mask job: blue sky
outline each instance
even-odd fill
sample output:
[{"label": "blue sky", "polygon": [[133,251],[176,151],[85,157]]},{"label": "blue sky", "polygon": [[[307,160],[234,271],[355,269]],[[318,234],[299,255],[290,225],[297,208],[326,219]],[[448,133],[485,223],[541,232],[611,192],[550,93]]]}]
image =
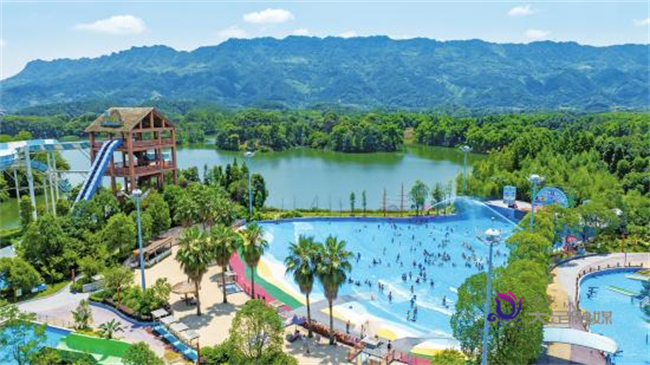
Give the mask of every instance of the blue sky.
[{"label": "blue sky", "polygon": [[78,1],[58,2],[52,1],[32,2],[0,0],[0,79],[18,73],[30,60],[41,59],[95,57],[135,46],[162,44],[181,50],[192,50],[200,46],[215,45],[231,37],[244,38],[267,36],[282,38],[291,34],[318,36],[360,36],[381,34],[397,38],[427,37],[440,40],[479,39],[490,41],[523,43],[538,40],[571,41],[598,46],[628,43],[650,43],[650,6],[648,0],[628,1],[563,2],[559,0],[543,2],[498,2],[486,1],[464,2],[336,2],[332,1],[310,2],[156,2]]}]

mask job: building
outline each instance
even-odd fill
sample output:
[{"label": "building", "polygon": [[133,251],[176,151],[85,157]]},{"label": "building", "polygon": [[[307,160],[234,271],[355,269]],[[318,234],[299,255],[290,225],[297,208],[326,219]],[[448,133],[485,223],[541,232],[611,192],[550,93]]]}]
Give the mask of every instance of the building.
[{"label": "building", "polygon": [[86,128],[85,132],[89,133],[91,162],[94,163],[104,144],[115,139],[121,139],[122,143],[115,150],[106,169],[105,175],[110,176],[112,190],[116,191],[116,181],[119,177],[124,179],[124,190],[130,192],[138,186],[154,183],[159,186],[163,184],[166,178],[171,178],[177,184],[176,133],[175,126],[157,110],[151,107],[137,107],[133,108],[113,107],[101,115]]}]

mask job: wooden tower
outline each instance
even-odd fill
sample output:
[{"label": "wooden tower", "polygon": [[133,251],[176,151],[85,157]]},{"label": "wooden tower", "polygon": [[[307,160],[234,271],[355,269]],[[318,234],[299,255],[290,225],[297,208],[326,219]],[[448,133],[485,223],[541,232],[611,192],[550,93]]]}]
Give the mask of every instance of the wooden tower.
[{"label": "wooden tower", "polygon": [[106,169],[106,176],[111,176],[111,188],[116,192],[116,178],[124,178],[124,190],[129,193],[147,180],[155,178],[158,186],[162,186],[166,175],[171,176],[173,182],[177,184],[176,133],[175,126],[165,117],[155,109],[151,107],[141,107],[133,108],[111,107],[86,128],[85,132],[89,133],[91,146],[91,162],[94,162],[96,157],[104,142],[108,140],[122,139],[122,145],[115,151]]}]

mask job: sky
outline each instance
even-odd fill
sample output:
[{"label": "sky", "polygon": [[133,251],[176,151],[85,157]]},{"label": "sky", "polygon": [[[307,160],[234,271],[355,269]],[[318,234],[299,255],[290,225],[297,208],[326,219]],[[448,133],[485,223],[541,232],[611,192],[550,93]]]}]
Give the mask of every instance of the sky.
[{"label": "sky", "polygon": [[49,60],[61,58],[97,57],[137,46],[163,44],[179,50],[192,50],[202,46],[216,45],[230,38],[249,38],[267,36],[282,38],[291,35],[352,37],[356,36],[385,35],[398,39],[421,37],[444,40],[481,39],[494,42],[521,43],[544,40],[569,41],[598,46],[629,43],[650,44],[650,2],[646,0],[618,1],[567,2],[560,0],[538,2],[480,1],[345,2],[330,0],[316,2],[226,1],[84,1],[80,0],[31,2],[22,0],[0,0],[0,79],[7,78],[21,71],[28,62],[36,59]]}]

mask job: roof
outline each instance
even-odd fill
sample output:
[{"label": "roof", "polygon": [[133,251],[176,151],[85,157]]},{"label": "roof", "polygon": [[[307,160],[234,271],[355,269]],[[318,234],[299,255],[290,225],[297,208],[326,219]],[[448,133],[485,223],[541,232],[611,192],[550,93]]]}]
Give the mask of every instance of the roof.
[{"label": "roof", "polygon": [[[154,107],[112,107],[103,113],[84,130],[88,133],[91,132],[124,132],[132,130],[140,121],[152,111],[157,113],[160,117],[164,118],[161,114],[156,111]],[[165,118],[165,119],[168,123],[170,121]]]},{"label": "roof", "polygon": [[[157,250],[158,248],[169,245],[170,249],[173,242],[173,237],[167,237],[165,238],[151,242],[148,246],[144,247],[144,253],[149,254]],[[139,249],[136,249],[132,251],[132,252],[134,256],[138,256],[140,251]]]},{"label": "roof", "polygon": [[562,343],[581,346],[601,351],[612,354],[617,352],[618,348],[618,344],[612,339],[595,333],[582,331],[573,328],[557,327],[544,326],[544,341],[547,342]]}]

